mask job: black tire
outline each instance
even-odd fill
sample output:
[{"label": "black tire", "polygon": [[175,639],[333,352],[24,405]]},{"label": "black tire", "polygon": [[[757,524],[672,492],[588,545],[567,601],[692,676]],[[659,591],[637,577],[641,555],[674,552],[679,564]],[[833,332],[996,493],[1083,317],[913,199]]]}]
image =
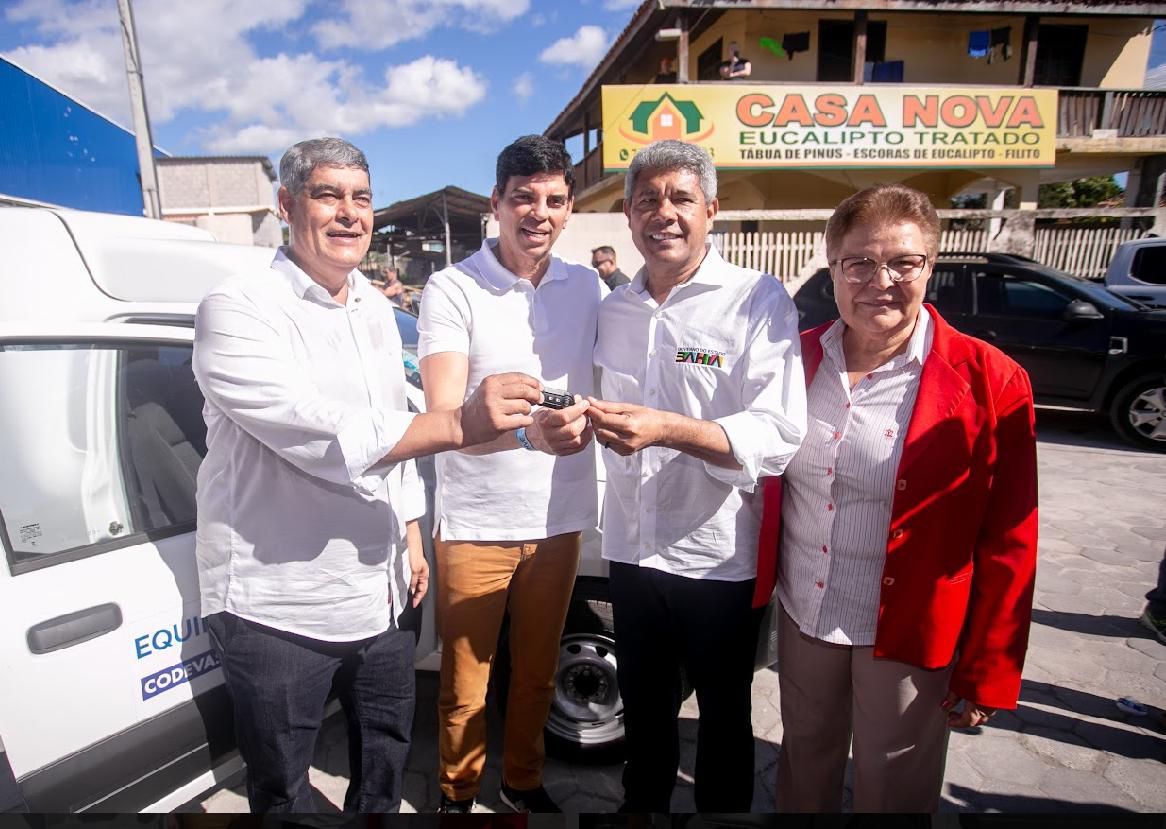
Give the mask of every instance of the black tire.
[{"label": "black tire", "polygon": [[1166,452],[1166,370],[1139,376],[1122,387],[1114,396],[1110,408],[1110,419],[1114,429],[1123,440],[1137,447],[1159,452]]},{"label": "black tire", "polygon": [[[545,743],[548,754],[567,761],[594,764],[614,763],[622,760],[624,747],[623,709],[616,681],[616,649],[612,610],[605,581],[582,578],[575,585],[561,641],[560,658],[555,681],[555,694],[545,730]],[[494,663],[492,681],[495,700],[501,713],[505,716],[510,670],[508,625],[504,625]]]}]

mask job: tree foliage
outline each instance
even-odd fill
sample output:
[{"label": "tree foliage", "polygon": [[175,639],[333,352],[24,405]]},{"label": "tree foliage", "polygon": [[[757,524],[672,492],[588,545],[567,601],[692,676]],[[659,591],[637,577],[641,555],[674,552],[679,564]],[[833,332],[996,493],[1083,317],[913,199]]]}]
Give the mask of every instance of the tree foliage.
[{"label": "tree foliage", "polygon": [[1124,191],[1112,175],[1091,177],[1067,182],[1060,182],[1040,185],[1038,193],[1038,207],[1043,208],[1081,208],[1094,207],[1106,201],[1123,195]]}]

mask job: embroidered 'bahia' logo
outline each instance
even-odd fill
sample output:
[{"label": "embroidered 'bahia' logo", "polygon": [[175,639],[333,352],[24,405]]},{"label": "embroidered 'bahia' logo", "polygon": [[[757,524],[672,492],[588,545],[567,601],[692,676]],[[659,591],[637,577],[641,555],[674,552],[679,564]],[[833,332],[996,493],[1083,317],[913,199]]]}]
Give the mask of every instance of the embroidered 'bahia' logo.
[{"label": "embroidered 'bahia' logo", "polygon": [[677,350],[675,361],[679,363],[689,363],[713,367],[723,368],[725,360],[724,353],[695,348],[684,348]]}]

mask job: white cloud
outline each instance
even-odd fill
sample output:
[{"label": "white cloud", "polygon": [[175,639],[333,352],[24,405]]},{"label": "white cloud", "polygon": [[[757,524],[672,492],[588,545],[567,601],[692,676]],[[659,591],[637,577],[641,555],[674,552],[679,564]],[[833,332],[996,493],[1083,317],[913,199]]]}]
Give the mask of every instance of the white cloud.
[{"label": "white cloud", "polygon": [[319,43],[326,48],[339,48],[380,50],[401,42],[422,37],[438,27],[454,25],[476,31],[491,31],[514,20],[529,11],[530,0],[372,0],[343,0],[343,17],[318,23],[311,29]]},{"label": "white cloud", "polygon": [[[202,0],[198,3],[174,4],[159,0],[137,0],[135,13],[151,120],[162,125],[183,111],[206,114],[210,121],[197,132],[206,150],[213,152],[277,152],[297,140],[321,134],[357,135],[377,128],[406,126],[430,117],[456,117],[480,101],[486,94],[486,82],[477,72],[454,61],[426,55],[411,62],[386,68],[382,78],[367,78],[362,69],[342,59],[327,60],[308,52],[259,56],[248,37],[259,30],[286,27],[302,18],[309,0],[282,0],[255,8],[229,0]],[[123,52],[115,4],[97,0],[69,3],[64,0],[23,0],[6,11],[7,19],[35,26],[43,41],[7,52],[13,60],[88,105],[128,126],[130,121]],[[484,0],[477,5],[503,6],[516,0]]]},{"label": "white cloud", "polygon": [[586,70],[592,69],[605,55],[609,46],[607,35],[602,28],[592,25],[584,25],[578,29],[574,35],[559,40],[547,47],[540,55],[540,61],[553,64],[576,65]]},{"label": "white cloud", "polygon": [[1146,73],[1144,81],[1144,88],[1149,89],[1166,89],[1166,62],[1155,67],[1150,68]]},{"label": "white cloud", "polygon": [[534,94],[533,75],[527,71],[515,78],[512,88],[513,94],[522,101],[528,100]]},{"label": "white cloud", "polygon": [[636,8],[641,5],[642,0],[605,0],[604,8],[608,10],[624,10]]}]

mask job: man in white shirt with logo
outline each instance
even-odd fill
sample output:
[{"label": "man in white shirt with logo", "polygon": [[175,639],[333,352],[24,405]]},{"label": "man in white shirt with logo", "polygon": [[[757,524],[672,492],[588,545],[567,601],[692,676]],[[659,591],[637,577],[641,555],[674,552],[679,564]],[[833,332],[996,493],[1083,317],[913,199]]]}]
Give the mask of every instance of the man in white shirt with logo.
[{"label": "man in white shirt with logo", "polygon": [[795,306],[778,279],[728,264],[706,240],[718,209],[715,166],[704,149],[677,141],[661,141],[637,152],[626,175],[624,212],[645,265],[627,286],[602,302],[595,363],[601,369],[601,400],[592,399],[589,416],[607,468],[602,551],[608,561],[618,654],[618,680],[625,711],[627,758],[624,774],[624,812],[668,812],[677,772],[681,669],[695,690],[700,710],[694,799],[699,812],[751,812],[753,781],[753,748],[750,698],[757,625],[752,608],[762,501],[757,479],[782,473],[806,431],[806,402]]},{"label": "man in white shirt with logo", "polygon": [[198,472],[197,556],[202,608],[234,708],[236,738],[247,769],[247,792],[251,811],[315,812],[308,770],[327,697],[335,689],[348,716],[351,775],[344,811],[395,812],[399,807],[414,708],[414,634],[398,625],[402,612],[427,592],[429,576],[417,520],[425,511],[425,496],[412,460],[419,455],[474,445],[532,423],[530,404],[541,399],[538,382],[519,373],[487,379],[459,410],[418,415],[407,411],[399,334],[390,303],[355,269],[369,248],[373,220],[367,160],[359,149],[338,138],[303,141],[287,151],[280,162],[279,212],[291,229],[290,245],[279,250],[269,268],[230,279],[205,297],[197,312],[193,368],[206,400],[207,454]]},{"label": "man in white shirt with logo", "polygon": [[[437,512],[438,624],[443,643],[439,708],[439,781],[442,813],[469,812],[479,791],[486,750],[486,690],[502,619],[508,610],[511,672],[503,745],[501,800],[516,811],[555,812],[560,810],[542,786],[543,731],[553,696],[560,641],[578,565],[581,531],[597,524],[596,473],[585,399],[560,410],[536,409],[533,424],[478,447],[437,458]],[[499,154],[491,206],[499,224],[499,238],[486,240],[478,253],[432,276],[425,288],[418,325],[420,368],[430,412],[458,407],[489,373],[519,371],[537,377],[543,385],[581,396],[593,393],[593,354],[600,297],[606,290],[588,267],[565,263],[550,253],[572,209],[574,180],[571,159],[561,144],[533,134],[511,143]]]}]

